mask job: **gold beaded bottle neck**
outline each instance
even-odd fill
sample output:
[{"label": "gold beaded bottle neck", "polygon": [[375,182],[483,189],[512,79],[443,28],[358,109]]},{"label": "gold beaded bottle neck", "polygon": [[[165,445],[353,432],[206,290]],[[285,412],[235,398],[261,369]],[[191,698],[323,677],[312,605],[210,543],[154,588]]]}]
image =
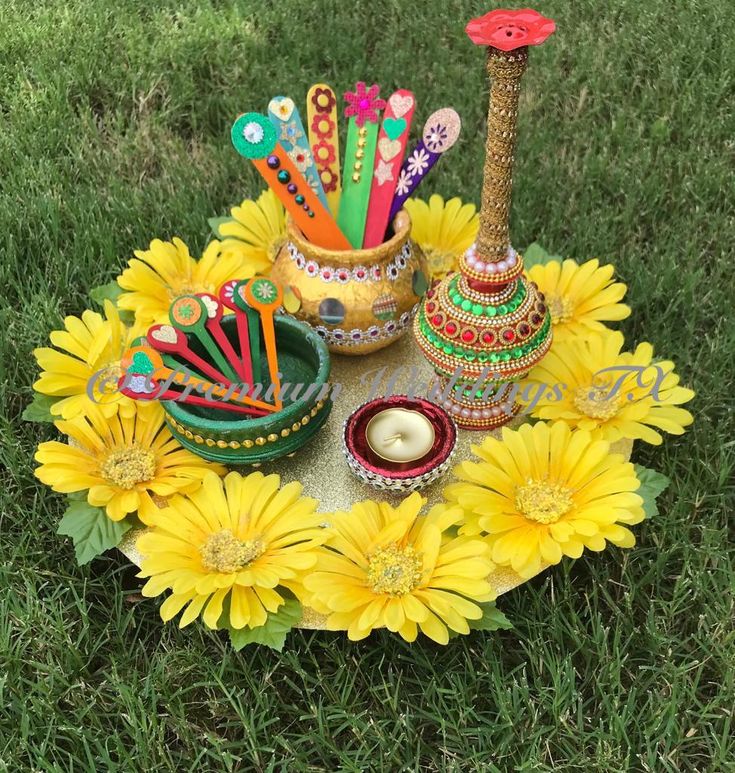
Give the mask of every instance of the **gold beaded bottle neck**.
[{"label": "gold beaded bottle neck", "polygon": [[520,87],[520,81],[528,62],[528,48],[524,47],[506,52],[489,46],[486,66],[491,85],[487,124],[487,134],[480,217],[480,224],[477,242],[477,253],[487,260],[502,260],[506,255],[510,246],[509,233],[509,218],[512,188],[512,169],[514,157]]}]

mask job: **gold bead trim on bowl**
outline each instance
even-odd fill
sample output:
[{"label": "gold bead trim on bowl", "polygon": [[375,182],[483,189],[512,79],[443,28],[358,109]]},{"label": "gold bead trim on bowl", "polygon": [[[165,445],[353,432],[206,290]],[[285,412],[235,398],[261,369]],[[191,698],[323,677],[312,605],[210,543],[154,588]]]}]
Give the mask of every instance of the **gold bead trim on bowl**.
[{"label": "gold bead trim on bowl", "polygon": [[254,440],[248,439],[241,441],[227,441],[195,434],[169,416],[168,417],[172,427],[180,434],[198,444],[204,444],[211,447],[238,449],[243,448],[249,449],[256,445],[261,446],[278,441],[279,439],[288,437],[292,432],[296,432],[306,425],[322,410],[326,401],[319,401],[310,411],[292,424],[291,428],[282,428],[279,433],[273,433],[255,438]]}]

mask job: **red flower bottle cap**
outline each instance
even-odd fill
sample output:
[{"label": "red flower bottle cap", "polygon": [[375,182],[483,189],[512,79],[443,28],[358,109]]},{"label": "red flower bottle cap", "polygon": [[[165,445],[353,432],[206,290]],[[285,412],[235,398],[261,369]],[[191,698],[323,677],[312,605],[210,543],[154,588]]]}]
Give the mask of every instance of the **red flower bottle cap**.
[{"label": "red flower bottle cap", "polygon": [[545,41],[547,37],[555,31],[555,24],[553,20],[545,17],[533,9],[523,9],[515,11],[498,9],[470,21],[464,29],[474,44],[489,46],[505,51],[510,51],[527,45],[539,45]]}]

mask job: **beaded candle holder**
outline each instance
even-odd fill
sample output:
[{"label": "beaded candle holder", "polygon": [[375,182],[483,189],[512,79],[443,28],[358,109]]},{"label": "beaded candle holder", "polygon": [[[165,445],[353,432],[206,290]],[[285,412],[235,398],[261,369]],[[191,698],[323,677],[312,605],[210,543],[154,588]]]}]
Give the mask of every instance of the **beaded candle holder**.
[{"label": "beaded candle holder", "polygon": [[[343,451],[352,472],[363,481],[374,487],[390,491],[407,492],[422,488],[439,479],[450,467],[457,440],[456,426],[449,415],[440,407],[422,398],[410,398],[404,394],[373,399],[361,405],[345,421],[343,427]],[[382,427],[374,427],[375,422],[384,419]],[[414,419],[410,423],[406,417],[398,417],[402,413]],[[428,436],[424,436],[424,425],[428,430]]]},{"label": "beaded candle holder", "polygon": [[551,320],[542,293],[523,275],[523,257],[512,248],[509,239],[509,218],[520,81],[528,61],[528,45],[539,45],[554,29],[553,22],[530,10],[514,12],[494,11],[469,23],[467,31],[473,42],[487,46],[487,70],[491,86],[479,232],[477,240],[460,259],[460,271],[445,278],[428,292],[414,321],[414,332],[419,346],[439,376],[445,393],[450,379],[454,388],[443,402],[461,428],[487,430],[507,423],[521,407],[507,396],[508,385],[524,376],[547,352],[551,344]]}]

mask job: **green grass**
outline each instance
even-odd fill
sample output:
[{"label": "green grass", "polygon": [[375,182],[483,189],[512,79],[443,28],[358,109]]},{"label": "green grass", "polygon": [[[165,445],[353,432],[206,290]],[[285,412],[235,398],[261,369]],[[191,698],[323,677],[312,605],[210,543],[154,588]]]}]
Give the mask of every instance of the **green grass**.
[{"label": "green grass", "polygon": [[53,430],[19,420],[36,373],[31,353],[66,314],[83,310],[89,289],[114,277],[130,255],[153,238],[180,235],[196,251],[207,241],[207,221],[261,186],[228,143],[229,124],[240,110],[263,107],[276,92],[302,99],[310,83],[324,79],[343,89],[360,78],[416,91],[421,114],[452,103],[465,120],[464,138],[423,189],[478,200],[487,91],[480,53],[466,41],[461,28],[487,5],[456,0],[337,2],[76,0],[4,1],[0,10],[0,326],[2,331],[0,537],[0,770],[523,770],[732,770],[733,648],[732,562],[734,353],[732,254],[735,72],[732,67],[735,10],[729,0],[544,2],[540,9],[558,21],[558,33],[532,55],[523,96],[512,232],[520,247],[537,239],[555,253],[614,260],[636,313],[622,326],[629,341],[651,340],[697,391],[694,428],[658,449],[637,448],[636,459],[674,479],[656,519],[637,528],[640,545],[563,565],[501,598],[500,605],[517,627],[497,635],[474,634],[443,649],[425,642],[409,646],[384,633],[358,645],[326,633],[294,632],[287,653],[248,649],[234,654],[222,636],[160,624],[156,602],[139,602],[134,571],[114,554],[77,569],[70,544],[53,534],[64,503],[32,477],[34,445]]}]

